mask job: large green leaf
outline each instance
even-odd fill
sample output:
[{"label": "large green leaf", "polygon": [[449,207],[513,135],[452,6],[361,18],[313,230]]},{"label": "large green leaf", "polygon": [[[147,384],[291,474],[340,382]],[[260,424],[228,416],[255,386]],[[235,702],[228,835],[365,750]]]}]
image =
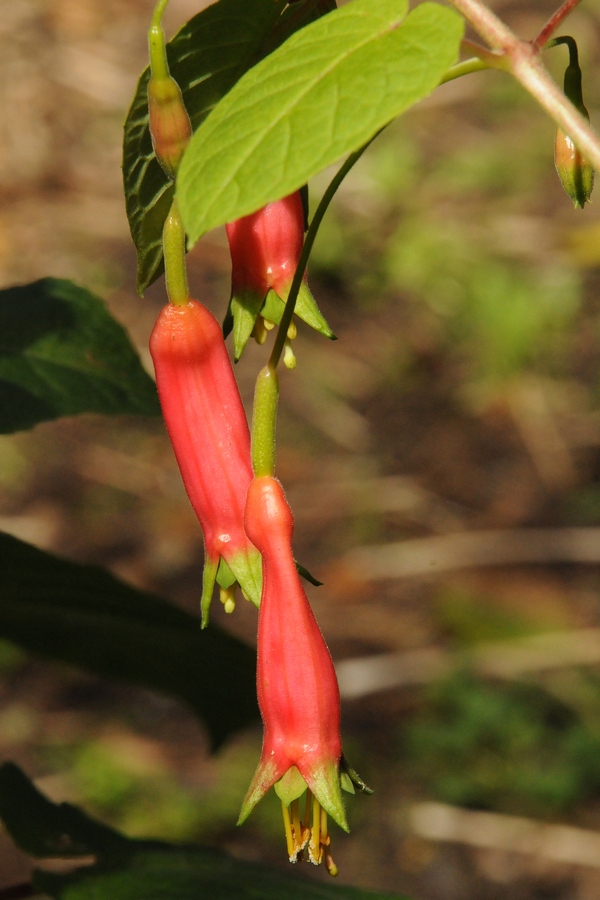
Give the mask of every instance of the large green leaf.
[{"label": "large green leaf", "polygon": [[70,804],[55,804],[42,795],[16,765],[8,763],[0,768],[0,816],[14,840],[22,849],[37,857],[73,857],[85,855],[95,855],[98,864],[65,876],[38,871],[34,876],[34,886],[58,900],[208,900],[339,900],[383,900],[392,896],[341,886],[306,881],[267,867],[244,863],[207,848],[177,847],[162,842],[131,840],[94,820]]},{"label": "large green leaf", "polygon": [[43,421],[84,412],[159,415],[160,411],[155,384],[145,371],[124,329],[109,313],[101,300],[85,289],[65,280],[46,278],[36,282],[0,291],[0,433],[7,433],[31,427]]},{"label": "large green leaf", "polygon": [[325,167],[363,145],[387,123],[433,90],[446,70],[456,60],[463,27],[462,19],[453,11],[433,3],[423,3],[405,18],[408,0],[354,0],[291,36],[281,47],[248,72],[223,99],[195,133],[182,160],[177,182],[177,195],[189,239],[192,243],[212,228],[253,211],[299,187]]},{"label": "large green leaf", "polygon": [[[335,0],[306,0],[280,14],[287,0],[219,0],[191,19],[169,43],[167,49],[171,73],[179,85],[194,129],[198,127],[212,109],[248,69],[282,42],[295,30],[335,7]],[[124,185],[127,211],[132,237],[138,253],[138,290],[141,294],[163,271],[162,248],[162,228],[173,198],[173,187],[154,155],[148,124],[147,86],[150,72],[147,68],[140,78],[134,99],[125,124],[123,160]]]},{"label": "large green leaf", "polygon": [[99,676],[152,688],[179,697],[206,723],[214,748],[228,736],[258,718],[255,690],[255,652],[214,625],[202,633],[198,619],[156,597],[129,586],[98,567],[81,565],[58,558],[6,534],[0,534],[0,637],[8,639],[33,652],[74,665]]}]

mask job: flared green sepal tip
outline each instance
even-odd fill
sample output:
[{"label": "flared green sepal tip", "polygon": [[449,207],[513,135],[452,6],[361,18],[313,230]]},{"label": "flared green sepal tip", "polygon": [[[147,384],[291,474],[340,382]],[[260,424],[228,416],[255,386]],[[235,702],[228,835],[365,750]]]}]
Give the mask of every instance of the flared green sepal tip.
[{"label": "flared green sepal tip", "polygon": [[[307,283],[303,281],[300,287],[295,307],[295,314],[308,325],[324,336],[332,340],[337,339],[320,311]],[[264,318],[277,324],[280,323],[289,291],[290,284],[287,290],[278,295],[274,290],[270,290],[260,311]]]},{"label": "flared green sepal tip", "polygon": [[258,550],[254,548],[248,550],[241,550],[227,557],[227,563],[230,570],[239,584],[244,596],[258,608],[260,606],[262,586],[262,559]]},{"label": "flared green sepal tip", "polygon": [[351,793],[355,793],[355,788],[364,793],[369,794],[373,794],[373,790],[367,786],[367,785],[357,772],[349,764],[344,755],[342,755],[340,763],[340,779],[343,788]]},{"label": "flared green sepal tip", "polygon": [[241,825],[248,817],[256,805],[274,784],[282,774],[278,769],[274,759],[270,759],[266,761],[260,761],[253,778],[245,798],[236,824]]},{"label": "flared green sepal tip", "polygon": [[239,360],[252,333],[264,299],[264,295],[254,290],[247,289],[237,291],[233,293],[230,301],[229,314],[231,318],[233,335],[234,355],[235,362]]},{"label": "flared green sepal tip", "polygon": [[205,561],[203,573],[203,578],[201,602],[201,626],[203,629],[207,627],[209,620],[210,608],[212,600],[219,562],[219,557],[214,558],[207,555],[205,547]]},{"label": "flared green sepal tip", "polygon": [[341,792],[340,779],[338,765],[332,761],[320,763],[312,767],[312,771],[303,771],[304,778],[311,791],[323,808],[344,831],[349,832],[350,830],[347,822],[345,810]]},{"label": "flared green sepal tip", "polygon": [[300,287],[296,303],[295,312],[304,322],[321,334],[331,340],[337,340],[337,339],[320,310],[305,280]]}]

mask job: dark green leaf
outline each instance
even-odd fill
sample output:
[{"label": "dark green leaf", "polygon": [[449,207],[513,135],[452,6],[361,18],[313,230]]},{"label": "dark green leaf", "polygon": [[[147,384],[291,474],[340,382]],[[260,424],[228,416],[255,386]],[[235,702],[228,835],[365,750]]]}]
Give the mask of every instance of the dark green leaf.
[{"label": "dark green leaf", "polygon": [[85,412],[158,415],[160,411],[155,384],[144,370],[122,326],[110,315],[102,301],[85,289],[65,280],[46,278],[35,283],[0,290],[0,433],[7,433],[31,427],[42,421]]},{"label": "dark green leaf", "polygon": [[295,190],[328,165],[362,146],[390,121],[433,90],[448,67],[456,60],[463,28],[462,19],[451,10],[429,2],[419,6],[405,18],[407,0],[355,0],[292,35],[280,48],[249,71],[231,90],[196,131],[183,158],[177,181],[177,195],[187,232],[192,244],[209,229],[247,214]]},{"label": "dark green leaf", "polygon": [[238,861],[209,849],[180,849],[165,847],[165,849],[142,850],[130,860],[129,865],[115,870],[92,869],[71,877],[37,875],[36,884],[58,900],[337,900],[392,900],[391,895],[367,891],[341,885],[305,880],[294,872],[284,873],[272,868]]},{"label": "dark green leaf", "polygon": [[214,625],[202,633],[198,619],[154,596],[130,587],[98,567],[80,565],[53,556],[6,534],[0,534],[0,635],[33,652],[74,665],[99,676],[144,686],[173,695],[185,701],[206,724],[215,748],[229,735],[258,718],[255,694],[255,652]]},{"label": "dark green leaf", "polygon": [[35,886],[58,900],[207,900],[333,900],[383,900],[391,895],[358,890],[350,887],[304,881],[293,874],[285,874],[271,868],[238,861],[208,848],[178,847],[156,841],[136,841],[125,837],[89,817],[71,804],[55,804],[42,795],[17,766],[9,763],[0,768],[0,817],[18,846],[36,857],[73,857],[86,854],[96,856],[98,865],[82,868],[67,876],[38,871],[34,877]]},{"label": "dark green leaf", "polygon": [[[332,9],[331,0],[298,4],[280,17],[285,0],[224,0],[218,0],[189,21],[167,46],[171,73],[181,88],[194,131],[219,101],[249,68],[274,49],[294,31]],[[127,210],[132,237],[138,253],[138,290],[141,294],[163,272],[162,249],[162,228],[173,198],[173,186],[157,161],[152,146],[148,125],[147,88],[149,73],[147,68],[140,78],[134,99],[125,124],[123,160],[124,185]]]},{"label": "dark green leaf", "polygon": [[5,763],[0,768],[0,816],[12,838],[19,848],[33,856],[41,858],[64,857],[68,858],[91,855],[114,858],[125,854],[132,843],[113,829],[91,819],[76,807],[66,803],[55,804],[42,795],[19,767],[12,763]]},{"label": "dark green leaf", "polygon": [[302,577],[314,586],[322,586],[323,582],[318,581],[305,567],[295,560],[295,565],[298,572],[301,577]]}]

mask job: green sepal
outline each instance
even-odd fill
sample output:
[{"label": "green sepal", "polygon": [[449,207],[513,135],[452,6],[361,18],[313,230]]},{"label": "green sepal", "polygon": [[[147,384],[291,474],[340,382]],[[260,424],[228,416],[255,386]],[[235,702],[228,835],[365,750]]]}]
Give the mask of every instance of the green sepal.
[{"label": "green sepal", "polygon": [[298,562],[299,561],[294,560],[296,568],[298,574],[315,587],[322,586],[323,582],[318,581],[305,567]]},{"label": "green sepal", "polygon": [[332,761],[322,761],[315,764],[312,772],[306,771],[304,776],[307,784],[313,794],[324,809],[344,831],[349,832],[344,805],[341,793],[338,765]]},{"label": "green sepal", "polygon": [[253,547],[247,551],[241,550],[228,557],[227,565],[234,578],[239,584],[244,596],[258,608],[260,604],[262,585],[262,558],[258,550]]},{"label": "green sepal", "polygon": [[210,609],[214,590],[217,572],[219,565],[219,558],[215,559],[207,555],[205,549],[205,560],[203,572],[203,577],[201,603],[201,624],[202,630],[208,626]]},{"label": "green sepal", "polygon": [[307,786],[305,781],[296,766],[291,766],[278,782],[274,783],[274,790],[281,801],[287,808],[295,800],[299,798],[305,793]]},{"label": "green sepal", "polygon": [[225,590],[226,590],[238,581],[231,571],[226,561],[221,557],[216,575],[216,580],[219,586]]},{"label": "green sepal", "polygon": [[257,318],[263,303],[264,297],[252,290],[246,290],[232,295],[223,327],[225,338],[233,329],[234,358],[235,362],[239,361],[247,342],[251,335]]},{"label": "green sepal", "polygon": [[274,760],[270,759],[264,762],[261,758],[245,798],[236,824],[239,826],[246,820],[256,805],[274,784],[277,778],[277,767]]},{"label": "green sepal", "polygon": [[349,793],[355,794],[355,788],[352,780],[349,775],[345,772],[340,772],[340,784],[342,789]]},{"label": "green sepal", "polygon": [[[295,314],[307,324],[321,334],[332,340],[337,339],[320,311],[307,283],[303,280],[298,295],[295,307]],[[268,293],[261,311],[264,318],[279,324],[281,319],[289,291],[289,288],[283,296],[279,296],[272,290]]]},{"label": "green sepal", "polygon": [[[362,792],[368,794],[372,794],[373,790],[369,788],[357,772],[348,763],[344,755],[342,755],[340,762],[340,778],[343,788],[351,793],[355,793],[353,787],[357,788]],[[352,787],[346,787],[346,780],[349,781]]]}]

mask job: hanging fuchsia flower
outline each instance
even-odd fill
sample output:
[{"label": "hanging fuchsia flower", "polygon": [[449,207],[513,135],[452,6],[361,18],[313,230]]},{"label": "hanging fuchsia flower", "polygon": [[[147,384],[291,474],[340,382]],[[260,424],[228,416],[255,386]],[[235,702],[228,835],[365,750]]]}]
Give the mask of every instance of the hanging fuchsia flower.
[{"label": "hanging fuchsia flower", "polygon": [[[280,483],[272,476],[254,478],[248,493],[245,522],[248,535],[260,551],[263,559],[263,585],[258,630],[257,693],[264,726],[263,748],[260,761],[242,808],[239,823],[244,821],[269,788],[273,785],[282,802],[289,857],[294,862],[305,849],[311,862],[318,865],[324,858],[329,872],[338,874],[329,850],[328,813],[344,830],[348,829],[340,788],[340,766],[344,787],[352,791],[352,781],[364,790],[364,784],[343,762],[340,732],[340,700],[337,680],[332,660],[297,573],[291,548],[293,517]],[[299,800],[308,788],[303,824],[301,820]]]},{"label": "hanging fuchsia flower", "polygon": [[[242,351],[256,324],[259,312],[267,323],[279,323],[303,247],[305,218],[300,190],[268,205],[253,213],[226,225],[232,260],[232,287],[228,331],[233,327],[235,359],[239,359]],[[305,322],[326,336],[333,339],[333,334],[319,310],[308,287],[305,275],[296,303],[296,312]],[[258,340],[261,336],[255,331]]]},{"label": "hanging fuchsia flower", "polygon": [[187,305],[170,304],[161,311],[150,339],[150,350],[155,368],[158,391],[167,428],[187,492],[204,532],[205,554],[202,600],[203,625],[206,621],[220,560],[224,560],[246,596],[258,606],[260,602],[261,568],[260,555],[246,535],[243,523],[246,496],[252,477],[249,429],[220,326],[212,314],[197,301],[191,299]]}]

